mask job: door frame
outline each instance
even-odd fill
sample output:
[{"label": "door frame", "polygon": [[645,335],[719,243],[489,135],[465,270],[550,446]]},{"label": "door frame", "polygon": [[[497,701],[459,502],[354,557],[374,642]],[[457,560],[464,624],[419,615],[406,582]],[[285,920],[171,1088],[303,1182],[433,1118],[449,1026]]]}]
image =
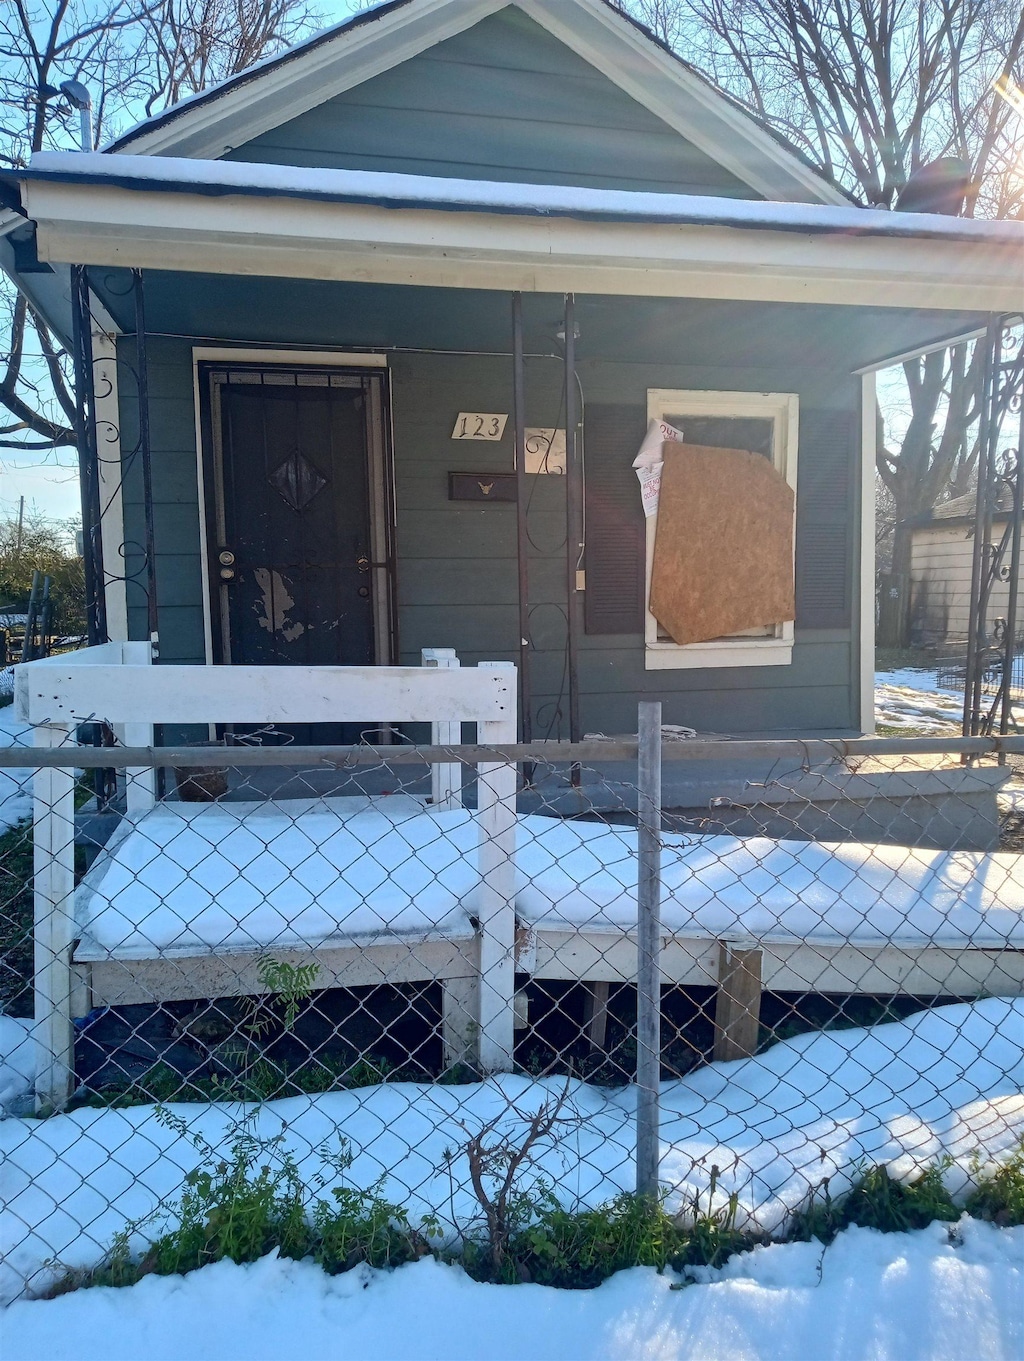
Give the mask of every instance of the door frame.
[{"label": "door frame", "polygon": [[208,468],[213,465],[215,428],[211,420],[210,386],[204,381],[208,365],[248,369],[256,365],[288,371],[329,368],[365,377],[378,376],[381,381],[370,385],[371,398],[366,411],[374,665],[393,665],[399,655],[396,574],[396,524],[390,376],[386,354],[298,350],[233,346],[192,346],[192,360],[197,462],[198,507],[204,634],[206,665],[213,665],[217,659],[215,620],[219,615],[219,584],[212,581],[209,526],[216,518],[215,489],[209,485]]}]

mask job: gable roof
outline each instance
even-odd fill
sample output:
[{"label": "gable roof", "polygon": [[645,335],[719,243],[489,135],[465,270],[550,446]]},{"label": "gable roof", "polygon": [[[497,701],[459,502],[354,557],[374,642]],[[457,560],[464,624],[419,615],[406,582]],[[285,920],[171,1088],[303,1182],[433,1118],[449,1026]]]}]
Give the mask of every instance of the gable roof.
[{"label": "gable roof", "polygon": [[[976,515],[977,492],[971,491],[937,506],[914,521],[915,527],[958,527],[965,524],[973,526]],[[997,489],[992,511],[993,519],[1007,520],[1013,514],[1013,489],[1001,481]]]},{"label": "gable roof", "polygon": [[389,0],[313,37],[147,119],[110,144],[109,150],[139,154],[213,159],[341,93],[391,69],[508,7],[520,10],[674,130],[768,200],[845,204],[850,199],[772,130],[674,54],[641,25],[615,8],[610,0]]}]

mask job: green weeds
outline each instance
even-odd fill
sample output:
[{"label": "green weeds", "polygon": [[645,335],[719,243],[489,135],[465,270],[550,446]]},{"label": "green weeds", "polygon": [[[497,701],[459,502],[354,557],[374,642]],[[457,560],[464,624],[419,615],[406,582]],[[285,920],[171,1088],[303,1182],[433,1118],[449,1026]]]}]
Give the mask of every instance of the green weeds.
[{"label": "green weeds", "polygon": [[[332,1275],[363,1265],[392,1268],[428,1255],[460,1264],[474,1279],[510,1283],[527,1281],[570,1289],[590,1289],[620,1270],[639,1265],[682,1272],[693,1266],[717,1266],[767,1239],[736,1227],[736,1195],[715,1209],[716,1175],[712,1179],[707,1208],[696,1202],[680,1215],[668,1214],[663,1203],[625,1193],[600,1208],[566,1209],[547,1184],[535,1182],[528,1191],[517,1183],[516,1173],[529,1159],[528,1137],[517,1148],[487,1127],[475,1136],[477,1161],[495,1185],[479,1199],[486,1223],[483,1236],[468,1236],[458,1249],[442,1247],[440,1223],[431,1217],[414,1228],[405,1209],[383,1196],[383,1180],[363,1191],[343,1181],[352,1160],[345,1145],[323,1161],[340,1178],[325,1197],[326,1174],[308,1188],[282,1136],[260,1141],[242,1125],[234,1134],[228,1156],[221,1156],[173,1112],[160,1108],[160,1121],[192,1141],[204,1159],[188,1176],[179,1203],[167,1213],[166,1225],[140,1257],[132,1254],[131,1243],[146,1224],[133,1225],[117,1237],[101,1266],[89,1272],[68,1272],[49,1292],[52,1296],[90,1285],[129,1286],[148,1274],[179,1274],[225,1258],[240,1263],[253,1262],[275,1248],[283,1257],[314,1260]],[[933,1222],[956,1222],[962,1214],[943,1185],[944,1165],[936,1165],[909,1182],[897,1181],[881,1166],[866,1169],[846,1197],[832,1200],[826,1180],[789,1226],[785,1239],[830,1243],[840,1231],[854,1224],[890,1233],[919,1229]],[[1000,1225],[1024,1224],[1024,1140],[997,1169],[976,1176],[976,1188],[966,1202],[967,1213]],[[560,1102],[540,1110],[531,1125],[534,1144],[559,1117]],[[472,1138],[464,1150],[473,1157]]]},{"label": "green weeds", "polygon": [[967,1212],[973,1216],[993,1222],[1001,1226],[1016,1226],[1024,1224],[1024,1139],[1007,1159],[994,1171],[983,1176],[978,1174],[978,1162],[974,1167],[976,1188],[968,1198],[966,1204]]}]

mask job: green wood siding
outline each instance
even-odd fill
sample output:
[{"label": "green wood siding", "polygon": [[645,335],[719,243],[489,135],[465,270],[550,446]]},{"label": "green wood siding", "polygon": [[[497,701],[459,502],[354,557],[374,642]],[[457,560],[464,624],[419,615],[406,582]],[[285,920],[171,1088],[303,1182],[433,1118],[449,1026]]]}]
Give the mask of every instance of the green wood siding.
[{"label": "green wood siding", "polygon": [[[205,662],[202,572],[200,548],[194,402],[190,342],[149,337],[148,357],[155,530],[157,545],[157,592],[162,660],[173,663],[194,664]],[[138,410],[134,377],[134,341],[130,338],[119,341],[119,385],[126,549],[125,566],[130,636],[141,639],[147,637],[147,583],[141,463],[135,451],[138,437]]]},{"label": "green wood siding", "polygon": [[657,118],[520,11],[509,8],[389,71],[226,153],[226,159],[504,181],[550,183],[754,198],[755,192]]},{"label": "green wood siding", "polygon": [[[511,398],[508,360],[407,354],[392,362],[400,578],[399,589],[402,661],[415,664],[422,646],[454,646],[466,664],[489,659],[517,660],[515,506],[448,502],[447,472],[454,469],[486,473],[512,469],[512,430],[497,444],[453,442],[449,436],[458,410],[509,411]],[[792,666],[647,672],[644,667],[643,641],[639,634],[582,638],[580,672],[583,723],[587,730],[628,731],[634,726],[637,695],[656,695],[664,700],[666,720],[726,732],[854,728],[851,630],[847,629],[798,630]],[[565,570],[563,487],[561,478],[535,478],[529,513],[535,731],[545,732],[563,687]],[[645,412],[648,387],[798,391],[803,402],[856,409],[856,380],[810,369],[728,369],[581,361],[580,373],[585,399],[628,402]],[[527,365],[527,422],[533,426],[563,424],[559,363],[536,358]]]},{"label": "green wood siding", "polygon": [[[459,410],[511,411],[511,364],[507,356],[396,352],[389,357],[395,461],[401,662],[417,664],[422,646],[453,646],[469,666],[480,660],[517,660],[515,506],[505,504],[455,503],[448,500],[448,472],[506,472],[512,469],[512,427],[498,443],[452,441],[451,432]],[[632,731],[638,695],[661,697],[667,720],[721,733],[848,731],[857,726],[853,625],[843,628],[798,629],[792,666],[647,672],[640,634],[585,636],[581,641],[580,674],[584,730]],[[730,334],[743,349],[748,331],[777,338],[787,333],[771,309],[746,308],[740,332],[732,309],[717,313],[699,303],[696,332],[680,311],[663,327],[655,304],[650,325],[633,330],[634,354],[667,356],[662,362],[626,362],[617,355],[628,348],[601,310],[582,305],[580,379],[586,404],[624,403],[644,413],[648,387],[798,392],[802,410],[857,410],[858,380],[821,362],[828,353],[809,333],[766,346],[772,366],[726,365]],[[151,337],[149,351],[162,658],[171,662],[202,662],[205,656],[191,341]],[[531,617],[535,734],[567,734],[554,715],[564,694],[565,588],[564,481],[550,476],[535,478],[529,504]],[[120,373],[131,636],[146,636],[141,482],[135,446],[135,400],[127,363]],[[532,426],[564,426],[561,362],[556,358],[534,357],[527,360],[527,420]],[[530,300],[533,349],[540,350],[548,311],[555,320],[560,300]],[[282,344],[297,322],[264,306],[265,341]],[[335,335],[348,344],[358,344],[360,315],[339,313]],[[800,478],[813,480],[815,450],[800,442]],[[850,570],[856,577],[856,532],[850,529]],[[405,340],[396,322],[390,330],[396,344]],[[249,282],[258,300],[263,282]]]}]

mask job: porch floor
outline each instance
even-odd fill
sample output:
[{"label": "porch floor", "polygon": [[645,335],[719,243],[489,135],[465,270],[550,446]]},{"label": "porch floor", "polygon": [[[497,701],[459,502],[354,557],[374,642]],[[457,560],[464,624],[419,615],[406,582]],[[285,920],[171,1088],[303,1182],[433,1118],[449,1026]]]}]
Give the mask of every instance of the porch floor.
[{"label": "porch floor", "polygon": [[[479,892],[477,815],[472,810],[432,811],[423,799],[399,794],[199,804],[160,803],[137,818],[124,820],[77,890],[78,961],[141,960],[279,949],[366,947],[416,940],[470,941],[475,937],[474,916]],[[1017,854],[911,849],[899,846],[664,834],[662,922],[666,937],[839,947],[968,950],[1024,950],[1024,868]],[[633,829],[526,813],[518,816],[516,914],[527,932],[619,937],[632,933],[636,922],[636,833]]]}]

